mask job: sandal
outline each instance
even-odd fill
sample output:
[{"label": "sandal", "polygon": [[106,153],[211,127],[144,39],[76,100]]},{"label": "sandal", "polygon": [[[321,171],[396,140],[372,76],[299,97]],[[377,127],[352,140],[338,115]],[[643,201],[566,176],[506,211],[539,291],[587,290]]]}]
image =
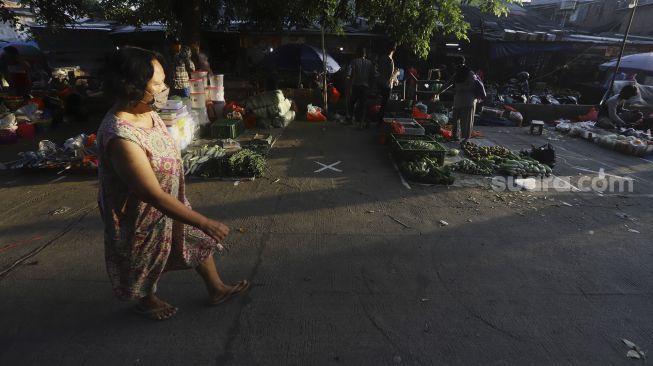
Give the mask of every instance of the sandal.
[{"label": "sandal", "polygon": [[223,294],[219,297],[214,299],[209,299],[209,305],[214,306],[219,305],[231,299],[235,295],[243,293],[249,289],[250,284],[247,280],[243,280],[239,282],[234,286],[233,286],[231,290]]}]

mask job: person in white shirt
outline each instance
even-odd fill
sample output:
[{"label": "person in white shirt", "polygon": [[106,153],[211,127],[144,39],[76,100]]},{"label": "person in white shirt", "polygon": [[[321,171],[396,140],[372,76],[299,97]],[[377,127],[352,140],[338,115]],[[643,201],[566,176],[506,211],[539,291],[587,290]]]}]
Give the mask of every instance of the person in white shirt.
[{"label": "person in white shirt", "polygon": [[630,111],[623,108],[626,101],[640,94],[639,91],[635,85],[626,85],[621,89],[619,93],[606,100],[600,107],[599,112],[597,126],[606,129],[613,129],[636,123],[638,121],[642,119],[642,113]]}]

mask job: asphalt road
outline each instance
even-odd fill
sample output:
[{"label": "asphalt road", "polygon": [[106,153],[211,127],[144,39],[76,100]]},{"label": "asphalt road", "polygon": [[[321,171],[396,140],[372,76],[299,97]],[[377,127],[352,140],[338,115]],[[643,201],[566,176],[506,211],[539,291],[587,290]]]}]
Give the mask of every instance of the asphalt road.
[{"label": "asphalt road", "polygon": [[[228,282],[248,277],[254,284],[248,294],[216,308],[206,307],[204,287],[193,270],[166,274],[160,284],[160,296],[182,309],[170,321],[154,322],[140,318],[113,297],[104,266],[102,228],[95,201],[97,185],[95,179],[0,175],[0,272],[30,253],[37,253],[0,278],[0,365],[535,365],[629,365],[643,362],[627,359],[623,337],[637,344],[645,351],[653,349],[653,283],[651,233],[653,186],[653,161],[618,154],[580,140],[571,139],[549,132],[544,137],[528,135],[525,128],[481,128],[486,139],[518,149],[547,142],[554,144],[560,161],[555,171],[576,185],[580,176],[593,177],[603,168],[608,177],[632,177],[634,192],[494,192],[480,179],[461,180],[454,187],[404,185],[390,162],[386,148],[376,143],[376,130],[361,132],[332,123],[294,122],[271,151],[269,177],[251,182],[189,180],[189,198],[198,211],[226,222],[234,233],[227,239],[228,252],[218,257],[219,269]],[[324,169],[318,162],[339,170]]]}]

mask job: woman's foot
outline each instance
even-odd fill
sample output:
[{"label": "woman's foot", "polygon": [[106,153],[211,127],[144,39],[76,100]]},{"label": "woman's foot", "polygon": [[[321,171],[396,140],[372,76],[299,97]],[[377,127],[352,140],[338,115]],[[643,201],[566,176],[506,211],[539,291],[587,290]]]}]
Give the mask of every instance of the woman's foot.
[{"label": "woman's foot", "polygon": [[133,309],[134,312],[138,314],[153,320],[165,320],[170,318],[175,315],[179,308],[177,308],[160,299],[154,295],[143,297]]},{"label": "woman's foot", "polygon": [[250,284],[247,280],[243,280],[238,282],[232,286],[223,285],[221,288],[213,290],[209,292],[209,305],[215,306],[223,303],[232,298],[236,295],[243,293],[249,289]]}]

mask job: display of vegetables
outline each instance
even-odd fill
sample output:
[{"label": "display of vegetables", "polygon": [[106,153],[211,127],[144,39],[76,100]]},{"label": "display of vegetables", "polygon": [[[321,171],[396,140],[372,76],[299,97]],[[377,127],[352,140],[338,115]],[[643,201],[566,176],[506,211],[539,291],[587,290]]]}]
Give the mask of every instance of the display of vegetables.
[{"label": "display of vegetables", "polygon": [[450,165],[451,170],[467,174],[480,175],[489,175],[495,173],[496,167],[493,162],[487,160],[480,162],[475,162],[469,159],[464,159],[462,160]]},{"label": "display of vegetables", "polygon": [[227,150],[217,145],[213,146],[205,145],[199,148],[189,149],[183,157],[183,164],[186,175],[193,175],[207,178],[216,177],[259,177],[263,175],[267,165],[265,158],[258,152],[248,149],[243,149],[236,152],[231,155],[227,155]]},{"label": "display of vegetables", "polygon": [[408,179],[422,183],[450,185],[454,183],[454,178],[451,174],[448,168],[442,168],[438,166],[437,162],[427,157],[423,157],[413,161],[406,161],[400,164],[400,168],[401,172],[406,175]]},{"label": "display of vegetables", "polygon": [[495,172],[512,176],[549,176],[552,172],[551,168],[527,156],[521,156],[502,146],[479,146],[467,140],[463,145],[463,149],[465,153],[469,158],[456,163],[451,166],[452,170],[468,174],[489,175]]},{"label": "display of vegetables", "polygon": [[504,173],[510,176],[549,176],[552,172],[551,168],[532,159],[528,158],[521,158],[519,159],[506,159],[500,164],[499,168],[500,172]]},{"label": "display of vegetables", "polygon": [[434,151],[438,149],[438,147],[432,143],[422,140],[401,140],[400,143],[403,149],[408,150],[423,150]]},{"label": "display of vegetables", "polygon": [[226,150],[217,145],[213,146],[204,145],[200,147],[188,150],[182,158],[184,170],[186,175],[202,175],[201,173],[208,167],[214,168],[215,164],[215,160],[219,160],[225,156]]},{"label": "display of vegetables", "polygon": [[267,165],[265,158],[260,154],[254,151],[247,149],[242,149],[228,158],[229,170],[232,176],[250,176],[259,177],[263,175]]}]

